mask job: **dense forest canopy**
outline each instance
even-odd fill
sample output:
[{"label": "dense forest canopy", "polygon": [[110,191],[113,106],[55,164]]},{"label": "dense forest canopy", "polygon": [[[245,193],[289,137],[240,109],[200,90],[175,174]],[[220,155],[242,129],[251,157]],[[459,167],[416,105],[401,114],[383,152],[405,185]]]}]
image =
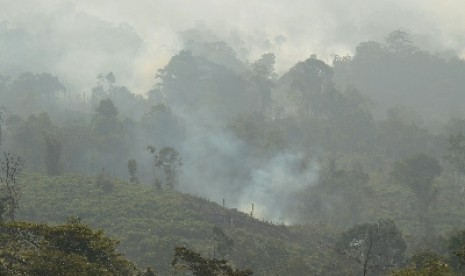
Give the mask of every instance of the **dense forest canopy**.
[{"label": "dense forest canopy", "polygon": [[[111,10],[104,19],[86,10],[87,0],[78,5],[64,4],[50,13],[44,4],[43,11],[26,16],[12,3],[0,29],[0,235],[9,241],[1,241],[0,272],[39,275],[45,267],[52,274],[75,267],[84,273],[143,275],[178,273],[187,269],[194,275],[282,275],[338,275],[357,274],[432,275],[463,274],[464,251],[465,136],[465,60],[452,35],[448,40],[412,32],[386,24],[374,33],[355,33],[342,44],[334,42],[332,53],[320,50],[333,42],[329,34],[314,34],[320,45],[309,38],[310,52],[289,44],[300,36],[293,33],[250,34],[239,28],[227,36],[208,22],[190,26],[176,25],[176,39],[154,42],[141,21],[113,24]],[[53,266],[53,262],[71,251],[65,266]],[[152,50],[164,48],[155,59]],[[96,232],[84,224],[106,230]],[[343,39],[340,27],[333,31]],[[314,10],[326,10],[323,3]],[[152,267],[141,271],[136,267]]]}]

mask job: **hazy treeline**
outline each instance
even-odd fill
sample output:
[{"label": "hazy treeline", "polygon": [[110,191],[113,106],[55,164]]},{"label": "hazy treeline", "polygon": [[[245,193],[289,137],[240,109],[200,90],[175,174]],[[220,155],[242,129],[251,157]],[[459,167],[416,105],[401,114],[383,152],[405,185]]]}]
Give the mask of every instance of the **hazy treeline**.
[{"label": "hazy treeline", "polygon": [[[192,31],[184,50],[172,57],[168,64],[157,70],[152,90],[145,93],[129,91],[112,72],[96,72],[96,84],[85,92],[69,90],[60,79],[50,74],[38,72],[1,77],[0,92],[2,111],[2,147],[23,156],[28,170],[46,172],[53,175],[74,172],[96,174],[102,171],[129,179],[128,160],[136,160],[136,173],[142,183],[167,182],[163,168],[154,166],[154,156],[146,149],[149,144],[158,149],[170,147],[177,151],[182,161],[176,176],[176,188],[221,202],[224,198],[228,206],[248,210],[254,202],[256,215],[293,222],[312,218],[310,213],[316,210],[326,210],[328,218],[338,213],[349,197],[332,190],[328,200],[321,191],[301,194],[309,189],[320,189],[326,170],[341,171],[345,174],[329,181],[334,183],[352,181],[357,188],[367,192],[363,185],[370,185],[370,175],[388,173],[393,163],[419,153],[425,153],[442,161],[448,146],[448,135],[463,132],[465,124],[461,116],[463,80],[460,76],[465,68],[465,62],[452,53],[436,54],[419,49],[412,42],[408,33],[394,30],[383,42],[361,42],[354,56],[335,56],[332,64],[325,63],[316,56],[306,57],[279,76],[274,69],[276,57],[273,53],[265,53],[258,60],[248,63],[241,61],[225,42],[204,42]],[[361,219],[355,210],[347,217],[349,225]]]}]

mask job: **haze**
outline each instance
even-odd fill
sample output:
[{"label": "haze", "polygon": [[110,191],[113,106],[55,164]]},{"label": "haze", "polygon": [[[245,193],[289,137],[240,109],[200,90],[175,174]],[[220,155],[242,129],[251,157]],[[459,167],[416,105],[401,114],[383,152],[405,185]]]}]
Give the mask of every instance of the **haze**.
[{"label": "haze", "polygon": [[[393,30],[402,29],[412,34],[416,43],[429,50],[438,51],[451,48],[461,55],[465,54],[465,38],[460,27],[465,24],[462,12],[465,8],[463,1],[457,0],[436,1],[432,0],[396,1],[383,0],[379,1],[360,0],[350,1],[313,1],[297,0],[290,3],[275,0],[265,1],[228,1],[224,0],[198,1],[132,1],[126,0],[116,1],[50,1],[38,0],[11,1],[1,0],[0,21],[7,21],[10,27],[23,28],[37,36],[48,35],[47,45],[67,55],[47,61],[40,60],[40,55],[29,57],[19,53],[13,64],[19,68],[34,68],[36,72],[46,71],[53,73],[80,90],[94,83],[96,74],[102,71],[113,71],[136,93],[143,94],[151,88],[155,70],[166,64],[171,56],[183,48],[184,39],[178,33],[194,28],[206,31],[210,40],[224,40],[235,49],[240,59],[252,61],[265,52],[273,52],[277,55],[276,72],[283,72],[305,57],[315,54],[329,62],[334,54],[341,55],[352,54],[356,45],[361,41],[375,40],[382,41],[385,35]],[[92,32],[96,24],[106,24],[110,27],[117,27],[122,23],[128,24],[142,41],[118,46],[112,54],[105,54],[104,49],[109,43],[97,32]],[[38,53],[44,51],[45,44],[33,43]],[[6,68],[0,68],[2,73],[6,73]]]}]

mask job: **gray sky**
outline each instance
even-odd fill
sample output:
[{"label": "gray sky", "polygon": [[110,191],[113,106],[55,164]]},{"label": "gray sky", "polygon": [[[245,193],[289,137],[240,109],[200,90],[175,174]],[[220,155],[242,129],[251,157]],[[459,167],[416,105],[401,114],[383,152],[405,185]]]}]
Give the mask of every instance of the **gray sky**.
[{"label": "gray sky", "polygon": [[[227,41],[237,49],[242,47],[248,49],[248,58],[252,60],[269,51],[275,52],[277,56],[277,69],[282,72],[298,61],[306,58],[314,53],[328,61],[331,54],[351,54],[359,41],[374,40],[381,41],[386,34],[396,29],[403,29],[415,35],[421,35],[428,48],[433,50],[447,48],[452,48],[463,56],[465,52],[465,33],[463,29],[465,4],[464,0],[412,0],[408,1],[392,0],[353,0],[349,1],[335,0],[295,0],[291,1],[265,0],[140,0],[97,1],[91,0],[68,1],[60,0],[0,0],[0,21],[7,20],[15,25],[26,26],[33,29],[39,17],[33,15],[40,14],[46,17],[58,11],[82,12],[115,25],[125,22],[132,26],[140,37],[144,40],[144,48],[138,52],[137,56],[131,56],[132,61],[128,64],[133,74],[122,78],[140,91],[147,90],[153,83],[153,78],[156,69],[162,67],[183,45],[176,33],[190,28],[199,27],[212,30],[218,37]],[[82,31],[71,19],[65,22],[61,21],[57,22],[65,32]],[[111,56],[94,57],[98,62],[96,70],[105,70],[105,63]],[[56,68],[67,71],[63,65]],[[283,39],[279,42],[275,39],[279,36]]]}]

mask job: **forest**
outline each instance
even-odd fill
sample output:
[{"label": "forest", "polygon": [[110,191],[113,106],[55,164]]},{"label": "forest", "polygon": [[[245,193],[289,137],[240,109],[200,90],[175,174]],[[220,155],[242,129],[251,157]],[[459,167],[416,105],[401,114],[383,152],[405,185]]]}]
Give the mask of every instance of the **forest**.
[{"label": "forest", "polygon": [[[115,62],[115,69],[87,68],[93,77],[94,84],[75,83],[76,76],[62,78],[55,70],[45,71],[15,67],[14,58],[29,59],[32,47],[44,39],[31,31],[3,23],[0,29],[0,72],[0,275],[123,275],[464,275],[465,268],[465,58],[453,50],[433,51],[422,47],[417,36],[401,29],[388,32],[382,40],[359,41],[352,54],[332,55],[330,59],[314,54],[303,56],[286,70],[277,70],[280,56],[272,51],[264,51],[254,59],[244,59],[241,52],[230,42],[212,37],[206,30],[192,28],[182,33],[183,47],[159,67],[151,66],[150,90],[132,89],[131,76]],[[111,27],[94,21],[97,31],[127,45],[127,52],[140,47],[141,39],[130,26]],[[54,59],[51,49],[37,62]]]}]

